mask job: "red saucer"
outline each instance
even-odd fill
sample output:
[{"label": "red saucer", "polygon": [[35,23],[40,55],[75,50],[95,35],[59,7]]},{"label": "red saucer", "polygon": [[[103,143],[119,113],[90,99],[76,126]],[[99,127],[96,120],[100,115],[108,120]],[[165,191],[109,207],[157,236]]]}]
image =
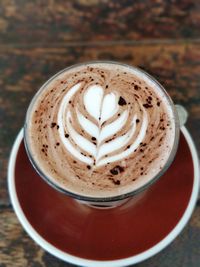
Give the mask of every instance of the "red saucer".
[{"label": "red saucer", "polygon": [[194,172],[192,156],[187,142],[183,134],[181,133],[178,151],[175,160],[164,176],[148,189],[144,195],[138,202],[134,204],[130,201],[117,208],[103,210],[95,209],[79,203],[71,198],[55,190],[40,178],[33,168],[28,159],[25,150],[23,142],[21,142],[17,155],[15,167],[15,183],[18,200],[21,207],[26,218],[38,234],[51,244],[62,251],[78,257],[94,260],[115,260],[130,257],[142,253],[156,245],[170,233],[180,220],[184,213],[188,205],[191,195],[194,179]]}]

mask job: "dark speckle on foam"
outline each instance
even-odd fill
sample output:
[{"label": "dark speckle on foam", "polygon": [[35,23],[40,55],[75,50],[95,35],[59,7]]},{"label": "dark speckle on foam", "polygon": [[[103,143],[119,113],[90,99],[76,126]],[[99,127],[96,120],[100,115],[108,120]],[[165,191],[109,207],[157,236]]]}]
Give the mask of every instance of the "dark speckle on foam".
[{"label": "dark speckle on foam", "polygon": [[111,168],[110,173],[114,175],[118,175],[120,173],[124,172],[124,168],[121,166],[118,165],[116,166],[112,169]]},{"label": "dark speckle on foam", "polygon": [[120,96],[118,103],[120,106],[123,106],[127,104],[125,99],[124,98]]},{"label": "dark speckle on foam", "polygon": [[144,106],[142,107],[145,107],[147,109],[148,108],[152,108],[153,106],[153,105],[146,103],[142,105]]},{"label": "dark speckle on foam", "polygon": [[51,128],[54,128],[57,124],[58,123],[52,122],[51,124]]}]

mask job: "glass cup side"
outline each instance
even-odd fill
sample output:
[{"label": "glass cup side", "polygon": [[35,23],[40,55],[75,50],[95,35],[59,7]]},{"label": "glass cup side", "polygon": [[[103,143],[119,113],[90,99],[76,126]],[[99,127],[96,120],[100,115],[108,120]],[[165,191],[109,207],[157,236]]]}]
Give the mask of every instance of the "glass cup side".
[{"label": "glass cup side", "polygon": [[[121,63],[117,62],[107,61],[91,61],[93,62],[88,62],[75,65],[65,69],[55,75],[46,82],[35,95],[29,106],[26,116],[24,128],[24,138],[26,150],[29,158],[33,166],[38,173],[45,181],[56,189],[78,200],[82,203],[90,204],[94,206],[105,207],[112,207],[124,203],[125,200],[131,197],[135,196],[140,193],[146,189],[157,180],[161,177],[171,164],[175,156],[177,150],[178,144],[179,139],[180,125],[185,123],[187,116],[183,114],[183,109],[180,113],[180,108],[176,108],[171,99],[165,90],[162,85],[161,85],[151,76],[149,74],[138,68]],[[27,134],[28,129],[27,126],[29,122],[31,112],[34,104],[38,97],[48,85],[54,79],[61,74],[72,68],[75,68],[82,65],[96,64],[101,63],[105,64],[107,63],[112,64],[116,64],[120,66],[124,66],[138,71],[142,73],[147,76],[149,80],[153,81],[161,89],[169,103],[172,110],[175,126],[175,135],[173,143],[173,147],[171,151],[170,155],[166,163],[161,171],[154,177],[144,185],[138,189],[127,193],[111,197],[105,197],[101,198],[97,197],[91,197],[77,194],[64,189],[55,184],[52,179],[45,174],[38,165],[35,161],[31,153],[29,146],[28,133]]]}]

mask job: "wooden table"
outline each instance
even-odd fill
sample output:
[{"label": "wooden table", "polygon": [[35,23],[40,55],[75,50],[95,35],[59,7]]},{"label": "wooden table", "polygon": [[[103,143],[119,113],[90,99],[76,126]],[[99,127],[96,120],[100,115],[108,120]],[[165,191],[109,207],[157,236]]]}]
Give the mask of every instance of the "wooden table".
[{"label": "wooden table", "polygon": [[[48,0],[44,1],[2,0],[0,4],[0,161],[0,259],[0,267],[17,266],[29,266],[33,267],[48,266],[72,266],[57,259],[47,253],[32,241],[22,228],[11,206],[7,190],[7,162],[12,145],[17,133],[23,125],[24,117],[29,101],[41,85],[56,72],[72,64],[89,60],[100,59],[116,60],[139,66],[155,76],[165,87],[175,102],[184,105],[189,112],[190,116],[187,125],[196,143],[197,149],[200,150],[200,2],[188,0],[180,1],[137,1],[91,0],[61,1]],[[189,224],[174,242],[163,251],[145,262],[137,265],[144,267],[152,266],[157,267],[195,267],[200,266],[200,203],[198,203]]]}]

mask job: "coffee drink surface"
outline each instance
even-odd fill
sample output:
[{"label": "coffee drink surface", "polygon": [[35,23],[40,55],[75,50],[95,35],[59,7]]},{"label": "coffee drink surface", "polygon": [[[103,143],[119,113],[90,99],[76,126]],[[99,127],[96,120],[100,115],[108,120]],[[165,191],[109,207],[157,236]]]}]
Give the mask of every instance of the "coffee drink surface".
[{"label": "coffee drink surface", "polygon": [[108,197],[120,195],[138,189],[156,176],[167,162],[174,143],[175,133],[175,124],[172,109],[168,99],[158,85],[142,72],[124,65],[109,63],[91,63],[70,68],[56,76],[41,89],[34,99],[29,108],[26,129],[27,141],[33,161],[47,178],[60,187],[75,194],[93,197]]}]

